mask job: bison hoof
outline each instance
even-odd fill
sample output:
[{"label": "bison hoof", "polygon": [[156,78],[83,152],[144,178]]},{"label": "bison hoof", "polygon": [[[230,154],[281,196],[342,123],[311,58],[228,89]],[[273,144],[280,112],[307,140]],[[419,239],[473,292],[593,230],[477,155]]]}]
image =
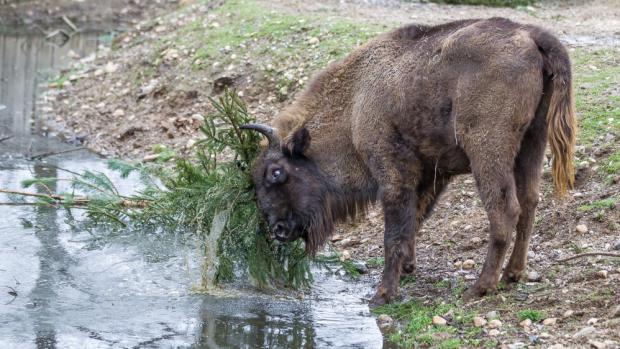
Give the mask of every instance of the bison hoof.
[{"label": "bison hoof", "polygon": [[503,275],[502,274],[501,282],[507,287],[508,287],[512,284],[517,283],[520,281],[522,274],[521,272],[511,272],[505,271]]},{"label": "bison hoof", "polygon": [[382,293],[380,289],[373,297],[372,297],[369,303],[370,307],[373,308],[381,306],[391,302],[393,299],[393,295],[388,294],[388,292],[383,291]]},{"label": "bison hoof", "polygon": [[480,287],[476,285],[473,285],[465,291],[462,295],[462,299],[464,302],[468,302],[479,299],[480,298],[486,295],[493,294],[497,293],[497,290],[494,288],[490,288]]}]

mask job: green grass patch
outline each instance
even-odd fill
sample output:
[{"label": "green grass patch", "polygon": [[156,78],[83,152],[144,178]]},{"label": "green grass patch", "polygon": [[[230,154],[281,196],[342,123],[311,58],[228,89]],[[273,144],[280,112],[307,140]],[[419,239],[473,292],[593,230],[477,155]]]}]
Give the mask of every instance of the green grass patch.
[{"label": "green grass patch", "polygon": [[520,311],[519,310],[518,317],[519,321],[522,321],[528,319],[532,321],[533,322],[538,322],[544,319],[546,315],[542,312],[537,310],[531,309],[525,309]]},{"label": "green grass patch", "polygon": [[[466,343],[472,346],[481,334],[481,329],[474,327],[472,322],[475,312],[464,308],[461,304],[444,302],[431,305],[426,305],[416,300],[389,304],[373,309],[374,314],[387,314],[401,323],[400,329],[389,335],[389,340],[402,347],[431,346],[441,348],[460,348]],[[432,324],[432,316],[446,316],[448,312],[452,314],[449,326],[436,326]]]},{"label": "green grass patch", "polygon": [[600,210],[610,210],[616,207],[618,201],[618,197],[612,197],[608,198],[594,201],[588,204],[585,204],[579,207],[578,210],[584,212],[588,212]]},{"label": "green grass patch", "polygon": [[367,266],[370,268],[376,268],[384,266],[385,260],[384,262],[384,257],[372,257],[366,261]]}]

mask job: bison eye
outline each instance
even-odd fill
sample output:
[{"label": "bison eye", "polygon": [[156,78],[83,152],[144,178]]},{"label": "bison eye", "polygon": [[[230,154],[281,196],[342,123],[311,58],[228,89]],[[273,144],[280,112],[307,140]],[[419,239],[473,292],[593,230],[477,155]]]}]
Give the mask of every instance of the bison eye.
[{"label": "bison eye", "polygon": [[280,184],[285,182],[287,178],[286,173],[283,168],[278,165],[272,165],[267,169],[266,174],[266,178],[269,183],[276,184]]}]

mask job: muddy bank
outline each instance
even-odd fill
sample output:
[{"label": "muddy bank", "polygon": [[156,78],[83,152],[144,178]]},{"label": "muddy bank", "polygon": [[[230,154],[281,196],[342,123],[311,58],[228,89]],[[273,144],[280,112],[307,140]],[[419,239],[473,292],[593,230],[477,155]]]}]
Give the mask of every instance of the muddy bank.
[{"label": "muddy bank", "polygon": [[90,31],[102,31],[114,28],[122,30],[146,18],[150,18],[162,13],[167,10],[173,10],[178,7],[179,1],[173,0],[114,0],[100,1],[86,0],[82,1],[64,0],[37,0],[17,1],[7,0],[0,3],[0,31],[16,31],[25,29],[34,32],[61,29],[73,30],[72,23],[80,29],[86,29]]},{"label": "muddy bank", "polygon": [[[551,345],[582,346],[591,341],[619,345],[620,326],[611,311],[619,302],[620,263],[614,258],[588,257],[565,263],[557,260],[583,252],[615,252],[620,230],[619,138],[620,120],[618,25],[618,10],[613,1],[544,2],[531,8],[502,9],[403,2],[323,1],[238,1],[196,3],[149,23],[141,24],[118,40],[114,48],[100,52],[96,58],[76,57],[74,67],[63,73],[62,84],[54,83],[46,97],[46,121],[51,133],[66,134],[79,143],[109,156],[140,159],[150,154],[153,146],[160,143],[183,154],[190,154],[202,116],[210,111],[208,97],[216,96],[222,85],[237,88],[258,120],[268,121],[305,85],[314,72],[377,33],[411,21],[433,24],[453,19],[500,16],[548,27],[568,45],[574,64],[576,100],[581,130],[577,155],[577,187],[565,201],[554,198],[547,163],[529,260],[530,279],[514,288],[470,305],[455,304],[461,291],[473,281],[480,270],[486,250],[488,222],[471,176],[458,177],[451,185],[422,229],[418,249],[418,271],[401,285],[404,299],[416,299],[428,305],[443,301],[467,310],[471,316],[496,311],[504,323],[496,332],[487,326],[475,329],[473,324],[448,323],[455,332],[431,334],[438,341],[455,336],[462,346],[528,345],[546,347]],[[376,208],[360,220],[339,226],[332,240],[337,249],[367,262],[373,276],[381,273],[383,215]],[[521,326],[520,313],[530,308],[557,320]],[[589,326],[586,335],[576,335]]]}]

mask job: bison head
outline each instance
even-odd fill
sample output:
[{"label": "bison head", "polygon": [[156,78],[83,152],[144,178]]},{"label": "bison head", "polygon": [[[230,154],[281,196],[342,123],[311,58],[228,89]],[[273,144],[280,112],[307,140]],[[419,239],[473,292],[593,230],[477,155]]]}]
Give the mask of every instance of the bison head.
[{"label": "bison head", "polygon": [[283,242],[289,242],[301,238],[305,240],[307,252],[314,253],[332,231],[332,221],[329,196],[330,190],[324,175],[312,160],[306,153],[310,144],[310,135],[307,129],[303,127],[296,130],[283,140],[278,137],[276,130],[268,126],[256,124],[247,124],[241,128],[254,130],[263,134],[267,138],[269,145],[259,156],[252,169],[252,179],[255,187],[257,199],[261,210],[270,229],[270,237]]}]

